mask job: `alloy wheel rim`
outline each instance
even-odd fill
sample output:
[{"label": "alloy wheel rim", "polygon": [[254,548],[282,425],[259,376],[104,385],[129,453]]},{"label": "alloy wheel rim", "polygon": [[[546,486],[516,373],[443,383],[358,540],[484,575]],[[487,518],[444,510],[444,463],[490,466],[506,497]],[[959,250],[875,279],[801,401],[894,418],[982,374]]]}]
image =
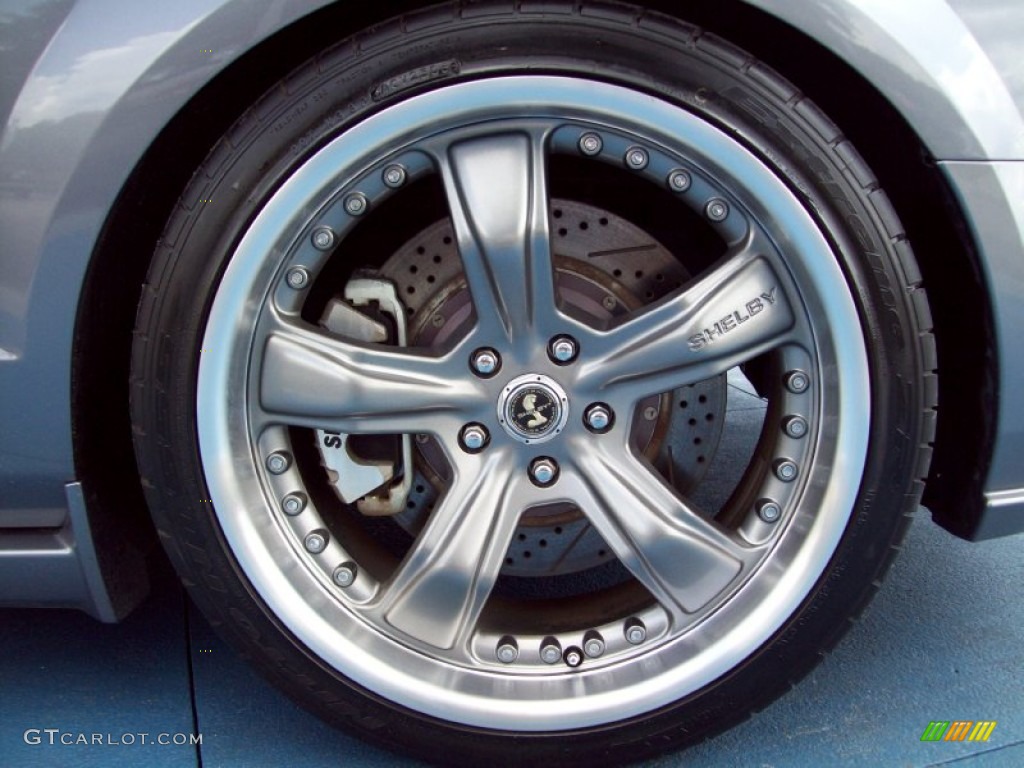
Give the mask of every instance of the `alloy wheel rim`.
[{"label": "alloy wheel rim", "polygon": [[[853,507],[866,456],[869,394],[866,356],[855,307],[829,244],[813,218],[772,170],[735,140],[677,106],[618,86],[561,77],[508,77],[458,84],[410,98],[363,121],[313,154],[266,203],[233,252],[213,304],[202,344],[222,354],[202,357],[196,386],[200,455],[221,528],[240,567],[268,607],[296,637],[333,668],[378,694],[428,715],[476,726],[514,730],[555,730],[599,725],[657,709],[718,678],[767,641],[809,593],[839,541]],[[570,153],[644,177],[704,217],[730,246],[725,259],[664,300],[605,328],[560,309],[554,287],[545,167],[551,154]],[[397,168],[406,182],[435,173],[443,180],[475,315],[465,333],[441,350],[400,349],[331,339],[301,323],[304,295],[331,256],[325,232],[337,243],[370,211],[399,190]],[[692,511],[629,443],[638,401],[720,373],[769,350],[779,362],[770,417],[779,421],[754,504],[728,529]],[[288,426],[356,433],[429,434],[442,446],[452,481],[405,560],[387,579],[376,580],[329,531],[298,473]],[[654,598],[648,608],[554,636],[477,623],[523,509],[556,502],[577,504],[623,564]],[[564,426],[539,446],[501,426],[509,385],[535,376],[555,398],[565,397]],[[502,367],[493,378],[474,374],[470,357],[481,347],[498,351]],[[469,424],[483,424],[491,441],[480,452],[468,452],[458,438]],[[579,351],[570,364],[551,359],[549,345],[560,336],[574,339]],[[616,417],[611,430],[596,433],[583,414],[600,403]],[[554,482],[538,483],[533,467],[538,459],[550,459],[558,471]],[[798,438],[788,434],[781,421],[796,415],[807,428]],[[794,371],[806,375],[806,386],[794,386]],[[578,647],[579,666],[566,659]]]}]

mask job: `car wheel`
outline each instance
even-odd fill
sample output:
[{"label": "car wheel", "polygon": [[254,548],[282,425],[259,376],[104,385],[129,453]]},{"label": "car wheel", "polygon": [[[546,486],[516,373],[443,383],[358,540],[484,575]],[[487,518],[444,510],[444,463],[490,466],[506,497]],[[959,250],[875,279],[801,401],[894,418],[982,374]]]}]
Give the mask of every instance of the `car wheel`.
[{"label": "car wheel", "polygon": [[163,542],[195,600],[218,630],[279,686],[323,718],[387,745],[445,763],[634,760],[705,737],[749,715],[789,688],[830,649],[875,589],[920,498],[934,422],[936,360],[925,293],[899,221],[868,168],[838,130],[795,88],[742,51],[680,22],[624,5],[480,4],[435,7],[345,41],[295,72],[244,115],[198,170],[169,222],[144,287],[134,345],[132,410],[143,485]]}]

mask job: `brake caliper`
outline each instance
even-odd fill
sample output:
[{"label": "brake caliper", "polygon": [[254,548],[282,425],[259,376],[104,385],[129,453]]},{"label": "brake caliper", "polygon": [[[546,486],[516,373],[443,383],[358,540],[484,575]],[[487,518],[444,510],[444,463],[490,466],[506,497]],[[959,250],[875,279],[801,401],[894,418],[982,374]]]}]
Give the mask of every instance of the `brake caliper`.
[{"label": "brake caliper", "polygon": [[[396,514],[404,509],[412,484],[412,449],[409,434],[399,436],[400,447],[389,457],[362,457],[354,450],[352,435],[317,429],[317,443],[330,483],[344,503],[354,503],[362,514],[370,516],[384,516]],[[331,333],[350,340],[406,346],[408,342],[405,309],[392,282],[374,277],[355,277],[346,284],[343,297],[335,297],[328,304],[319,324]],[[367,311],[372,309],[391,320],[391,324],[375,318]]]}]

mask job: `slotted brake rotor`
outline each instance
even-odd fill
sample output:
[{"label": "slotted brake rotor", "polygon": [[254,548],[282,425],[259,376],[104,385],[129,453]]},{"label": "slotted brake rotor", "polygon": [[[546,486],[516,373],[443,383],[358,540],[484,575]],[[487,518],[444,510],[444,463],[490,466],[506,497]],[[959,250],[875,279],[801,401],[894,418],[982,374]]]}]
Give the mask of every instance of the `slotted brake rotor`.
[{"label": "slotted brake rotor", "polygon": [[[579,202],[551,199],[550,228],[555,256],[556,285],[561,303],[599,319],[612,320],[659,299],[684,284],[691,276],[674,256],[646,232],[610,212]],[[375,274],[382,283],[393,287],[406,309],[409,346],[442,346],[472,314],[472,306],[449,218],[424,229],[395,252]],[[707,470],[722,433],[726,403],[726,376],[721,375],[665,395],[648,398],[640,403],[631,441],[681,492],[694,487]],[[550,576],[574,573],[603,564],[613,557],[583,514],[569,503],[528,510],[522,517],[501,574],[511,576]],[[414,437],[412,480],[404,483],[405,502],[392,518],[413,536],[422,528],[437,498],[450,479],[441,447],[425,434]],[[372,470],[384,481],[396,475],[395,467],[368,464],[347,454],[339,441],[325,441],[323,433],[317,443],[331,483],[343,501],[351,502],[353,483],[346,483],[345,468],[350,467],[363,475]],[[337,299],[327,311],[353,322]],[[362,500],[359,508],[370,515],[380,505]]]}]

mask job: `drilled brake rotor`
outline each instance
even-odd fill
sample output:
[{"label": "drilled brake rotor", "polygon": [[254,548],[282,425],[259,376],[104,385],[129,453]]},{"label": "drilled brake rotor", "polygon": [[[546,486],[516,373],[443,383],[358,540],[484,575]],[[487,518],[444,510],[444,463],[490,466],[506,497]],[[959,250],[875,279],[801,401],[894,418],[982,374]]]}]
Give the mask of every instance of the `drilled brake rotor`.
[{"label": "drilled brake rotor", "polygon": [[[601,320],[624,316],[682,286],[691,277],[677,259],[649,234],[614,214],[580,202],[552,199],[550,220],[559,301]],[[377,274],[395,285],[408,314],[409,345],[422,347],[439,346],[462,329],[473,311],[450,221],[445,219],[429,226],[402,246],[384,264]],[[693,488],[707,470],[722,432],[726,402],[726,377],[722,375],[664,395],[649,398],[638,404],[631,440],[681,493]],[[501,573],[512,576],[546,576],[573,573],[599,565],[612,558],[608,547],[578,509],[565,503],[525,512]],[[449,478],[442,448],[425,434],[414,439],[415,473],[405,510],[394,516],[394,520],[413,535],[420,530]]]}]

